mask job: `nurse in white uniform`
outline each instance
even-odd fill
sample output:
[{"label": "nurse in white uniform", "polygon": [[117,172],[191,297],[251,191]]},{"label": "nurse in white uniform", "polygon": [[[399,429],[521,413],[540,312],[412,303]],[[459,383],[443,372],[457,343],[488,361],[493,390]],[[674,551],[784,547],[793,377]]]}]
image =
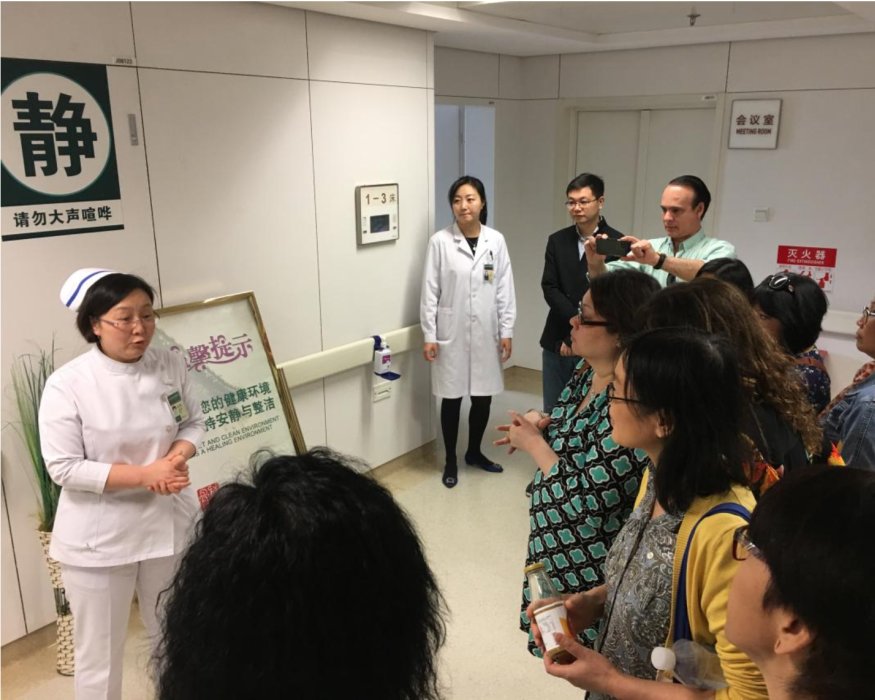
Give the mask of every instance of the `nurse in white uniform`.
[{"label": "nurse in white uniform", "polygon": [[61,301],[77,313],[77,327],[92,348],[59,369],[47,380],[39,415],[42,452],[50,475],[62,488],[49,554],[61,563],[63,581],[74,617],[76,700],[120,699],[124,646],[133,593],[136,589],[142,618],[153,645],[160,631],[158,594],[170,584],[177,559],[190,536],[199,505],[189,481],[187,460],[193,457],[204,432],[204,419],[180,355],[149,347],[155,329],[154,290],[140,277],[91,268],[74,273],[61,290]]},{"label": "nurse in white uniform", "polygon": [[469,439],[465,460],[467,464],[492,472],[502,472],[502,467],[488,459],[481,451],[481,443],[489,417],[491,397],[503,391],[502,363],[510,359],[516,309],[512,269],[505,241],[501,233],[486,226],[487,206],[484,184],[476,177],[464,176],[451,185],[448,198],[456,220],[452,226],[433,235],[429,242],[422,290],[420,315],[425,341],[423,353],[426,360],[433,363],[432,380],[433,393],[441,399],[441,424],[446,452],[446,463],[442,481],[447,488],[455,487],[458,478],[456,446],[462,397],[470,396]]}]

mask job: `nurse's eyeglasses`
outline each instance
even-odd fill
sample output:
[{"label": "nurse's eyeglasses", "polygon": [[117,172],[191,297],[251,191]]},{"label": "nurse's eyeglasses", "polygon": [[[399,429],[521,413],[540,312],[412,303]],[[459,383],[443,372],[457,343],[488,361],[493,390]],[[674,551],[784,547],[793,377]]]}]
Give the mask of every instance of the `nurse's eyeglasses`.
[{"label": "nurse's eyeglasses", "polygon": [[607,327],[611,325],[611,324],[605,321],[597,321],[593,320],[585,319],[582,305],[582,301],[578,303],[578,320],[581,325],[588,326],[596,326]]},{"label": "nurse's eyeglasses", "polygon": [[143,316],[130,319],[125,319],[118,321],[113,321],[108,319],[100,318],[98,320],[114,327],[123,332],[132,332],[137,323],[141,323],[144,329],[155,326],[157,316],[153,314],[148,314]]}]

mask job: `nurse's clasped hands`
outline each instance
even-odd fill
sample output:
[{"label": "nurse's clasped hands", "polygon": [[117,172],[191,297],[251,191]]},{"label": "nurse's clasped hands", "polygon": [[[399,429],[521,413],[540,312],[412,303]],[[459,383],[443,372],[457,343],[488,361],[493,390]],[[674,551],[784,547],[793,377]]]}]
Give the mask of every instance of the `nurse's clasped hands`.
[{"label": "nurse's clasped hands", "polygon": [[143,468],[143,485],[149,490],[160,495],[170,495],[177,494],[190,485],[189,470],[186,459],[181,454],[171,454],[155,461]]}]

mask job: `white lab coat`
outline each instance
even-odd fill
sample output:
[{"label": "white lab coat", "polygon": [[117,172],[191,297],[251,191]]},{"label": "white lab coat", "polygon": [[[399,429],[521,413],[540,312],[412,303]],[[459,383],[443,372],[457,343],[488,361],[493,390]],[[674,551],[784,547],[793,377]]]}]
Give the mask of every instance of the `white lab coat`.
[{"label": "white lab coat", "polygon": [[[429,242],[425,267],[420,310],[421,324],[425,341],[438,344],[438,355],[432,369],[432,391],[439,398],[457,398],[465,396],[492,396],[503,392],[500,338],[512,338],[516,312],[514,285],[511,265],[504,237],[495,230],[482,225],[476,255],[472,252],[458,226],[454,225],[434,234]],[[490,281],[485,278],[486,265],[494,264],[494,279]]]},{"label": "white lab coat", "polygon": [[[108,358],[96,346],[50,375],[42,398],[39,417],[42,453],[52,479],[63,487],[58,505],[50,555],[63,564],[84,567],[109,567],[177,554],[185,547],[198,511],[197,499],[192,486],[170,497],[139,489],[105,491],[105,481],[114,462],[144,466],[165,455],[174,441],[181,438],[197,446],[205,431],[203,414],[181,356],[166,350],[149,348],[138,363],[121,363]],[[188,419],[176,424],[167,396],[178,391],[188,411]]]}]

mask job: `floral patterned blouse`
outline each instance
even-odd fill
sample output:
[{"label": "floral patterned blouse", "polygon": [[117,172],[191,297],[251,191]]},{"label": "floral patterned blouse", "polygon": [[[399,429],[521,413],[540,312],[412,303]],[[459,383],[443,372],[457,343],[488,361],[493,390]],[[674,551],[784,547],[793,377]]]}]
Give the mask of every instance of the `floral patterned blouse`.
[{"label": "floral patterned blouse", "polygon": [[831,383],[829,375],[819,367],[807,363],[808,358],[823,365],[823,359],[815,345],[807,351],[795,356],[797,362],[795,369],[806,390],[809,403],[814,407],[815,413],[820,414],[830,401],[831,393]]},{"label": "floral patterned blouse", "polygon": [[[591,391],[594,371],[582,361],[561,394],[552,414],[545,438],[559,458],[547,476],[538,468],[527,490],[529,497],[530,527],[526,565],[543,562],[559,592],[568,594],[585,591],[604,583],[605,562],[613,541],[633,510],[642,475],[649,462],[645,452],[621,447],[613,440],[607,391],[599,393],[578,413],[578,407]],[[542,656],[533,641],[525,611],[530,601],[530,593],[524,580],[520,622],[521,629],[529,634],[529,650],[533,655]],[[580,642],[592,647],[599,632],[597,626],[579,633]]]}]

